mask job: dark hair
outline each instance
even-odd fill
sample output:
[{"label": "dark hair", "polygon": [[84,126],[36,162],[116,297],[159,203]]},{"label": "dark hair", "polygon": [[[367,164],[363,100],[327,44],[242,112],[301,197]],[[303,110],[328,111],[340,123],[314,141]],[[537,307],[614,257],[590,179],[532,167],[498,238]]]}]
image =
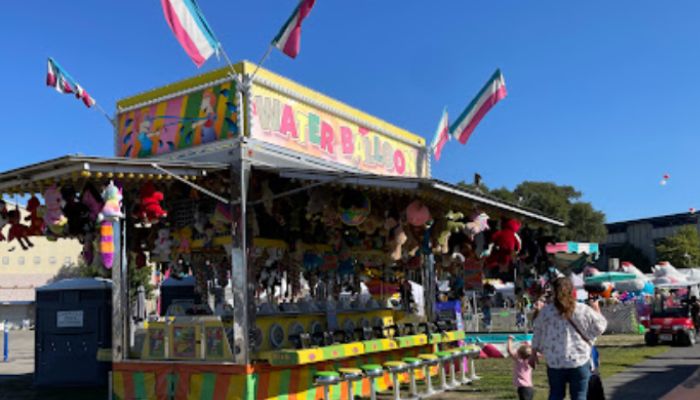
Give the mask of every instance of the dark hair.
[{"label": "dark hair", "polygon": [[571,318],[575,309],[576,304],[576,300],[573,295],[573,291],[574,289],[571,280],[565,277],[556,278],[552,283],[553,293],[553,303],[563,318]]}]

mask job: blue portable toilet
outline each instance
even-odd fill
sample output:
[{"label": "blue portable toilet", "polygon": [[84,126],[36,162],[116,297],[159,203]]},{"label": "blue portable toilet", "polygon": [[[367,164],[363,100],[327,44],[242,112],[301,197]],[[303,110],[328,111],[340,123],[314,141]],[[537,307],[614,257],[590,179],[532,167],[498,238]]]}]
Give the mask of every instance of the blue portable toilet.
[{"label": "blue portable toilet", "polygon": [[96,278],[76,278],[62,280],[36,289],[35,365],[34,383],[38,386],[101,386],[107,384],[111,363],[97,361],[97,353],[99,348],[111,348],[112,332],[111,328],[112,308],[112,280]]}]

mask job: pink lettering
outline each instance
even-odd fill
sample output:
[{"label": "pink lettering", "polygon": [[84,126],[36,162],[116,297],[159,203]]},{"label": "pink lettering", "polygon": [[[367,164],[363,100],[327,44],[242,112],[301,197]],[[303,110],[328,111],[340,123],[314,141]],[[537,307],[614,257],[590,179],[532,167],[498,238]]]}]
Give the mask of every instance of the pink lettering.
[{"label": "pink lettering", "polygon": [[342,149],[343,154],[353,154],[354,150],[354,146],[353,135],[351,129],[345,126],[340,126],[340,133]]},{"label": "pink lettering", "polygon": [[333,129],[331,125],[327,123],[322,121],[321,124],[321,134],[320,149],[324,150],[330,154],[334,153],[333,141],[334,137],[334,133]]},{"label": "pink lettering", "polygon": [[290,105],[285,105],[283,109],[281,120],[280,129],[280,133],[285,135],[289,135],[293,138],[298,138],[298,134],[293,111]]},{"label": "pink lettering", "polygon": [[362,136],[366,136],[369,132],[369,130],[367,128],[363,127],[360,126],[358,129],[360,135]]},{"label": "pink lettering", "polygon": [[396,150],[393,157],[395,170],[399,175],[403,175],[405,171],[406,165],[406,163],[404,155],[402,151],[398,150]]}]

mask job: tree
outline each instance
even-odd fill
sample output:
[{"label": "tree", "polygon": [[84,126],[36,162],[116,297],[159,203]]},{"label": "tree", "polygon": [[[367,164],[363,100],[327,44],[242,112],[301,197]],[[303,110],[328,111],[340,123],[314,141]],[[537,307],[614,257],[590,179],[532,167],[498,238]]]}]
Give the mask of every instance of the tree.
[{"label": "tree", "polygon": [[582,241],[599,242],[605,239],[607,232],[605,225],[605,214],[594,209],[590,202],[578,202],[572,204],[568,212],[568,217],[567,226],[561,230],[565,240],[575,240]]},{"label": "tree", "polygon": [[[548,226],[542,230],[544,234],[554,236],[557,240],[564,241],[600,242],[604,240],[606,235],[605,216],[602,212],[595,210],[590,203],[579,201],[583,194],[570,185],[560,185],[550,182],[542,182],[526,181],[521,183],[512,191],[504,187],[490,190],[483,183],[478,187],[482,193],[487,194],[506,202],[526,208],[532,209],[546,216],[561,220],[567,225],[562,228]],[[461,182],[457,184],[467,189],[475,189],[474,185]]]},{"label": "tree", "polygon": [[700,265],[700,237],[694,225],[689,225],[680,228],[677,233],[662,240],[656,247],[657,256],[658,260],[670,262],[673,266],[682,268],[693,267]]}]

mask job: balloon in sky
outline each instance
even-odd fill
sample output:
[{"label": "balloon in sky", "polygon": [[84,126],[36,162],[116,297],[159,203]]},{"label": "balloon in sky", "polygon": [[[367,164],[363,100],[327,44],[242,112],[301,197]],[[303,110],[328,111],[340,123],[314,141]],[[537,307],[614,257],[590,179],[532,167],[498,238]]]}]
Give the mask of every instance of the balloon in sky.
[{"label": "balloon in sky", "polygon": [[670,178],[670,175],[667,173],[666,172],[663,176],[662,180],[660,181],[660,185],[665,186]]},{"label": "balloon in sky", "polygon": [[695,214],[696,210],[694,207],[691,207],[689,210],[690,214]]}]

